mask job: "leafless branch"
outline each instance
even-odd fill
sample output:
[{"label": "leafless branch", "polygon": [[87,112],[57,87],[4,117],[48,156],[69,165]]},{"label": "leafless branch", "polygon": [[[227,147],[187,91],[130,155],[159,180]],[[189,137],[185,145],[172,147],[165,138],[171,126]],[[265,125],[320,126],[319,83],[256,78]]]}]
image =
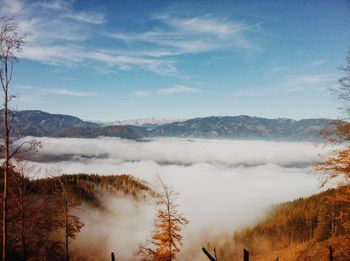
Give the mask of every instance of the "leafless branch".
[{"label": "leafless branch", "polygon": [[202,247],[202,250],[206,256],[207,256],[209,260],[213,261],[217,261],[217,259],[212,256],[205,248],[206,247]]},{"label": "leafless branch", "polygon": [[28,152],[37,152],[37,149],[42,147],[40,142],[35,140],[30,140],[32,141],[25,141],[23,142],[10,154],[9,159],[10,159],[16,155],[25,145],[29,145],[29,147],[21,151],[25,153]]}]

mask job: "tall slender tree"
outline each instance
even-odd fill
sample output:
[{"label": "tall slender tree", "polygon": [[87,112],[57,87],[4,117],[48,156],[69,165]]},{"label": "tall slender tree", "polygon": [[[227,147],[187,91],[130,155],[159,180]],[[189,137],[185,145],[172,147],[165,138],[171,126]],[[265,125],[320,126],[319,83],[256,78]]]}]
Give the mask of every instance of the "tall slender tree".
[{"label": "tall slender tree", "polygon": [[170,261],[174,259],[176,254],[179,252],[182,245],[183,236],[181,234],[182,229],[190,222],[177,210],[178,206],[175,202],[178,196],[178,194],[170,187],[168,187],[159,177],[160,192],[156,194],[155,198],[156,209],[157,207],[154,223],[154,230],[152,235],[152,239],[148,241],[148,244],[140,247],[139,254],[143,256],[143,260],[162,261]]},{"label": "tall slender tree", "polygon": [[350,49],[349,47],[348,55],[346,59],[346,65],[339,68],[344,74],[338,81],[339,87],[332,90],[336,95],[337,100],[341,105],[340,109],[345,113],[345,121],[338,121],[334,122],[335,128],[334,132],[326,133],[330,137],[330,141],[344,144],[346,146],[340,149],[332,150],[333,154],[324,161],[317,165],[316,169],[320,171],[324,171],[329,174],[324,181],[324,185],[328,180],[342,176],[341,177],[350,182],[350,123],[348,120],[350,116]]},{"label": "tall slender tree", "polygon": [[[323,180],[322,186],[331,180],[338,179],[338,186],[342,186],[343,188],[342,192],[335,195],[330,201],[332,204],[343,203],[350,205],[350,124],[349,120],[350,116],[350,47],[346,59],[346,65],[339,68],[344,74],[338,81],[338,88],[332,90],[336,93],[337,100],[341,105],[340,109],[345,113],[345,121],[337,121],[334,123],[335,127],[334,133],[330,133],[330,141],[343,144],[342,148],[333,150],[330,156],[329,156],[322,162],[316,165],[316,171],[326,172],[327,174]],[[348,207],[347,211],[336,218],[340,220],[343,226],[350,228],[350,207]]]},{"label": "tall slender tree", "polygon": [[58,180],[61,186],[62,192],[63,207],[62,210],[62,226],[64,229],[64,241],[66,256],[66,261],[70,261],[69,244],[69,240],[70,238],[74,239],[76,235],[81,229],[84,225],[77,216],[69,214],[69,208],[76,208],[80,204],[75,195],[69,191],[68,184],[67,186],[68,178],[64,179],[64,176],[58,176]]},{"label": "tall slender tree", "polygon": [[8,178],[10,166],[10,136],[9,115],[9,102],[11,98],[9,91],[11,82],[13,75],[14,64],[17,60],[17,56],[22,50],[22,45],[27,34],[19,32],[18,24],[14,18],[1,18],[0,21],[0,79],[3,92],[3,114],[4,136],[4,163],[3,192],[2,227],[2,260],[7,261],[7,251],[8,237],[7,233],[8,227]]}]

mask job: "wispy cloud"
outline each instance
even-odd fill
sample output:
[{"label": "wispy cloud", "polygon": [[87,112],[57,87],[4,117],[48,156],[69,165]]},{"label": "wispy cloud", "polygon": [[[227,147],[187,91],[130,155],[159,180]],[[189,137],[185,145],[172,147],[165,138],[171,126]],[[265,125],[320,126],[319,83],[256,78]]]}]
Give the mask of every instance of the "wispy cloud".
[{"label": "wispy cloud", "polygon": [[56,0],[52,1],[44,1],[35,3],[36,6],[39,6],[47,9],[56,10],[67,10],[69,6],[70,5],[68,1]]},{"label": "wispy cloud", "polygon": [[159,23],[159,27],[153,30],[140,33],[120,33],[110,34],[110,36],[116,39],[130,43],[146,42],[154,45],[149,55],[155,54],[158,56],[173,56],[194,53],[199,53],[225,49],[242,50],[250,50],[256,48],[256,45],[251,42],[248,38],[247,33],[257,28],[260,24],[247,25],[237,21],[227,21],[208,16],[199,17],[180,18],[162,14],[152,18]]},{"label": "wispy cloud", "polygon": [[151,95],[151,92],[147,91],[140,90],[133,92],[134,95],[139,96],[147,96]]},{"label": "wispy cloud", "polygon": [[94,24],[101,24],[105,23],[105,19],[103,14],[97,13],[77,12],[75,13],[69,13],[65,15],[66,17],[77,21]]},{"label": "wispy cloud", "polygon": [[102,24],[106,22],[105,16],[104,14],[92,11],[74,11],[72,6],[72,2],[59,0],[54,0],[56,1],[46,2],[37,2],[33,4],[38,8],[40,8],[47,9],[53,11],[63,11],[62,16],[69,19],[75,20],[81,22],[95,24]]},{"label": "wispy cloud", "polygon": [[133,92],[134,95],[139,96],[161,95],[170,95],[182,93],[198,93],[202,92],[202,90],[185,86],[181,85],[177,85],[172,87],[166,88],[158,89],[154,91],[140,90]]},{"label": "wispy cloud", "polygon": [[333,86],[336,82],[337,76],[332,74],[288,74],[279,82],[271,86],[267,87],[253,87],[235,90],[233,93],[234,96],[241,97],[258,96],[269,95],[273,93],[287,93],[298,92],[312,89],[313,90],[326,90]]},{"label": "wispy cloud", "polygon": [[[212,15],[179,17],[170,14],[152,15],[147,22],[156,23],[155,27],[139,32],[122,31],[116,32],[106,32],[107,15],[94,10],[77,10],[71,1],[56,0],[48,1],[0,0],[0,16],[9,15],[16,16],[23,31],[31,32],[32,36],[28,39],[21,57],[47,64],[59,66],[85,66],[87,61],[94,63],[102,69],[96,71],[114,71],[110,68],[122,70],[141,69],[163,75],[182,76],[177,67],[182,56],[188,54],[196,54],[220,50],[254,50],[257,46],[249,39],[248,34],[258,28],[261,24],[245,24],[238,21],[219,18]],[[104,42],[98,41],[103,37],[109,44],[104,47]],[[125,43],[129,46],[124,49]]]},{"label": "wispy cloud", "polygon": [[326,63],[326,61],[322,59],[321,60],[317,60],[309,63],[307,64],[306,65],[306,66],[313,67],[322,65]]},{"label": "wispy cloud", "polygon": [[267,90],[263,88],[259,87],[257,88],[251,88],[238,90],[233,92],[233,95],[237,97],[242,97],[257,96],[261,96],[266,94],[267,92]]},{"label": "wispy cloud", "polygon": [[74,88],[62,88],[42,87],[26,85],[20,85],[18,86],[14,86],[13,92],[15,93],[19,100],[29,102],[35,102],[43,100],[45,97],[54,96],[67,96],[84,98],[95,97],[103,97],[104,93],[96,91],[85,91],[77,90]]},{"label": "wispy cloud", "polygon": [[75,10],[71,2],[64,1],[26,2],[18,0],[0,0],[0,16],[7,15],[15,15],[22,31],[31,32],[31,37],[27,39],[26,45],[20,57],[46,64],[58,66],[66,66],[70,67],[79,66],[84,66],[88,60],[97,64],[94,67],[100,68],[96,71],[111,72],[117,67],[120,70],[128,70],[136,68],[147,70],[158,74],[167,75],[173,75],[177,73],[175,62],[170,59],[160,59],[158,54],[150,55],[139,53],[135,53],[121,49],[109,48],[102,49],[87,42],[101,36],[98,30],[103,30],[102,26],[106,21],[105,14],[94,11]]},{"label": "wispy cloud", "polygon": [[8,15],[6,16],[12,16],[17,14],[23,10],[23,6],[24,7],[22,2],[18,0],[1,0],[0,2],[1,6],[0,13],[2,16]]},{"label": "wispy cloud", "polygon": [[168,88],[160,89],[156,92],[159,94],[163,94],[167,95],[179,93],[196,93],[201,92],[201,90],[194,88],[192,88],[180,85],[179,85],[172,87]]},{"label": "wispy cloud", "polygon": [[279,84],[279,85],[284,91],[291,92],[299,91],[312,88],[313,89],[325,89],[329,88],[335,83],[337,78],[335,75],[331,74],[297,74],[295,75],[287,75],[284,80],[284,81]]},{"label": "wispy cloud", "polygon": [[51,89],[45,89],[46,93],[49,94],[62,95],[66,96],[83,97],[93,97],[100,96],[103,94],[100,92],[96,92],[80,91],[76,91],[69,89],[58,88],[55,88]]}]

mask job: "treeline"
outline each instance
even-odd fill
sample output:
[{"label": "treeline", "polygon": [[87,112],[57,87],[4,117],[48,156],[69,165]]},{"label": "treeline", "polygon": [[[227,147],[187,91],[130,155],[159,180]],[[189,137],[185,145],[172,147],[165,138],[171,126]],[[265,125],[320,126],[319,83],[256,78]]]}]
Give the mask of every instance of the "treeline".
[{"label": "treeline", "polygon": [[[217,249],[220,260],[240,260],[243,248],[249,249],[255,260],[263,260],[270,255],[275,258],[279,254],[281,260],[322,260],[326,258],[328,246],[332,245],[336,248],[335,255],[340,260],[350,260],[350,227],[349,225],[350,195],[348,187],[341,187],[336,189],[331,189],[307,198],[302,198],[274,206],[269,211],[266,218],[251,228],[246,228],[236,232],[223,244],[218,243]],[[210,246],[215,246],[216,242],[211,242]],[[314,251],[319,248],[323,251]],[[347,247],[341,246],[347,243]],[[339,244],[340,240],[343,244]],[[321,245],[325,247],[320,248]]]},{"label": "treeline", "polygon": [[[72,193],[76,194],[79,199],[88,203],[98,206],[100,205],[98,194],[106,192],[113,194],[121,193],[124,195],[129,196],[137,200],[145,199],[148,194],[152,194],[152,190],[142,181],[128,174],[116,175],[109,175],[103,176],[96,174],[65,174],[60,177],[68,187]],[[39,190],[42,188],[49,187],[57,181],[57,177],[53,177],[51,178],[39,179],[33,181],[33,186]]]},{"label": "treeline", "polygon": [[[9,205],[11,206],[8,210],[8,235],[9,241],[7,255],[10,260],[74,260],[74,254],[70,253],[69,248],[70,240],[74,239],[77,234],[84,225],[72,210],[83,203],[91,204],[97,207],[101,206],[98,195],[106,192],[115,195],[119,193],[129,196],[137,200],[141,200],[146,197],[147,193],[153,193],[145,184],[129,175],[111,176],[103,176],[82,174],[57,176],[49,178],[32,180],[25,175],[23,168],[17,171],[11,171],[8,179],[9,185]],[[0,168],[0,177],[3,177],[3,170]],[[1,191],[3,188],[3,180],[1,180]]]}]

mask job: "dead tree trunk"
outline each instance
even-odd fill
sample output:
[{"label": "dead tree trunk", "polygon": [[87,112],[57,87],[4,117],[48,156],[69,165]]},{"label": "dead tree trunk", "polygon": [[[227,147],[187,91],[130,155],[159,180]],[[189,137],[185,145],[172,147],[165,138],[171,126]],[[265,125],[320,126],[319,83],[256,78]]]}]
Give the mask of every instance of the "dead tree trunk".
[{"label": "dead tree trunk", "polygon": [[[4,119],[4,123],[5,145],[5,159],[4,164],[5,164],[4,168],[3,195],[3,204],[2,233],[2,241],[3,239],[2,245],[2,249],[3,251],[2,256],[2,260],[5,261],[7,258],[7,233],[8,215],[8,211],[7,206],[8,200],[7,195],[8,197],[8,183],[9,161],[9,134],[10,132],[8,124],[8,85],[5,85],[4,92],[4,109],[3,113]],[[5,76],[7,76],[7,63],[6,61],[5,70]]]},{"label": "dead tree trunk", "polygon": [[249,251],[245,249],[243,251],[243,258],[244,256],[243,260],[245,261],[249,261]]},{"label": "dead tree trunk", "polygon": [[333,261],[334,260],[333,255],[333,250],[331,246],[329,246],[329,261]]},{"label": "dead tree trunk", "polygon": [[2,226],[2,260],[7,261],[8,229],[8,178],[10,167],[10,147],[9,149],[10,141],[10,128],[8,118],[8,112],[9,114],[8,105],[11,97],[9,94],[9,88],[13,73],[13,65],[16,60],[16,55],[20,52],[23,41],[26,35],[18,32],[18,23],[12,18],[0,17],[0,81],[3,92],[3,102],[4,108],[3,112],[4,130],[4,162],[3,193]]}]

